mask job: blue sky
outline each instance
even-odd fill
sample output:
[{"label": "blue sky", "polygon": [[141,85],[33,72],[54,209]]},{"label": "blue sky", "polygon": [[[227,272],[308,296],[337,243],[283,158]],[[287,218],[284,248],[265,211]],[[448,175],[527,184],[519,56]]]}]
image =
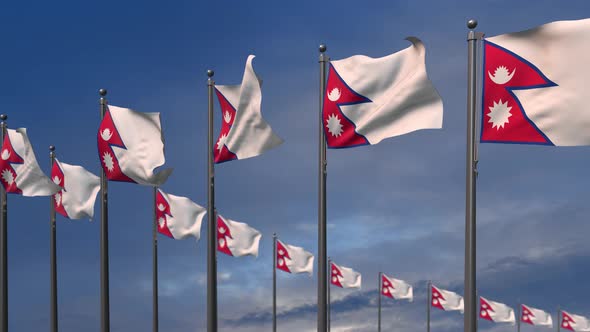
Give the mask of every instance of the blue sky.
[{"label": "blue sky", "polygon": [[[255,54],[254,68],[263,79],[263,115],[286,143],[260,157],[216,166],[217,208],[226,217],[248,223],[264,233],[258,259],[219,256],[219,331],[258,331],[271,329],[272,232],[277,232],[283,241],[316,252],[317,190],[318,44],[327,43],[329,56],[338,59],[361,53],[378,58],[409,46],[405,36],[418,36],[426,43],[428,74],[444,100],[444,129],[418,132],[385,141],[376,146],[328,151],[328,192],[329,254],[341,265],[353,267],[364,275],[362,291],[333,290],[333,331],[374,331],[376,323],[376,281],[379,270],[415,285],[416,300],[412,303],[384,301],[384,327],[409,332],[424,328],[426,281],[463,293],[463,264],[466,71],[466,20],[478,18],[480,30],[488,36],[525,29],[555,20],[585,18],[590,9],[589,1],[375,1],[368,3],[348,1],[300,2],[95,1],[15,1],[3,4],[0,19],[3,47],[0,56],[0,112],[8,114],[9,127],[27,127],[40,164],[49,172],[48,145],[54,144],[59,159],[99,173],[99,163],[95,139],[99,122],[98,89],[106,87],[110,104],[161,114],[166,142],[166,164],[176,170],[162,189],[174,194],[187,196],[204,205],[206,201],[206,69],[214,69],[217,84],[239,84],[247,54]],[[590,187],[586,171],[590,158],[588,147],[566,148],[488,144],[481,146],[478,185],[478,292],[487,298],[515,306],[519,301],[554,312],[558,305],[574,313],[590,315],[590,306],[587,302],[590,246],[587,242]],[[151,189],[123,183],[109,185],[110,235],[111,331],[148,331],[151,326]],[[49,305],[48,198],[28,198],[11,195],[9,199],[9,314],[11,331],[39,331],[48,328]],[[99,221],[68,221],[58,216],[59,319],[61,331],[99,331]],[[205,241],[175,241],[160,237],[160,330],[177,332],[206,330]],[[278,273],[279,331],[311,331],[315,329],[316,278]],[[433,331],[460,331],[462,315],[433,311]],[[513,328],[480,321],[480,331],[501,331]]]}]

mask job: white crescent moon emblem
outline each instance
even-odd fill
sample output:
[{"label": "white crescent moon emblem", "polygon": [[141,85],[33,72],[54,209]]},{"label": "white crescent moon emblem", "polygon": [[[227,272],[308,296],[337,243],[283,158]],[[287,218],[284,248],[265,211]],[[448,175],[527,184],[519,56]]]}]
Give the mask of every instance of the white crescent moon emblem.
[{"label": "white crescent moon emblem", "polygon": [[113,133],[110,131],[111,130],[107,128],[102,131],[101,136],[104,141],[108,141],[112,137]]},{"label": "white crescent moon emblem", "polygon": [[328,94],[328,99],[333,102],[337,101],[340,98],[341,94],[340,90],[337,88],[333,88]]},{"label": "white crescent moon emblem", "polygon": [[8,149],[7,149],[3,150],[3,151],[1,155],[2,160],[6,160],[10,157],[10,153]]},{"label": "white crescent moon emblem", "polygon": [[510,81],[514,75],[516,70],[516,68],[511,72],[513,73],[508,74],[508,71],[503,67],[499,67],[495,72],[493,76],[488,70],[488,74],[491,80],[495,83],[499,85],[505,84],[506,83]]}]

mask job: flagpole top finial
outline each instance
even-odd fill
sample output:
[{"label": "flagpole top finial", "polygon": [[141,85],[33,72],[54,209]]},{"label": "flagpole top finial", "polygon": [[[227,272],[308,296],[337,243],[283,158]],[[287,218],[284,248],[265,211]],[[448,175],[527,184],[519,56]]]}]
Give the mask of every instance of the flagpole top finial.
[{"label": "flagpole top finial", "polygon": [[320,44],[319,46],[319,50],[322,54],[323,53],[327,50],[327,46],[324,44]]},{"label": "flagpole top finial", "polygon": [[208,70],[207,71],[207,76],[210,78],[214,76],[214,71],[210,69]]},{"label": "flagpole top finial", "polygon": [[5,114],[1,114],[0,116],[0,120],[5,121],[7,119],[7,115]]},{"label": "flagpole top finial", "polygon": [[106,89],[99,89],[99,95],[104,97],[105,95],[106,97],[107,91]]},{"label": "flagpole top finial", "polygon": [[54,152],[55,150],[55,146],[51,145],[49,147],[50,152]]},{"label": "flagpole top finial", "polygon": [[467,27],[472,30],[476,28],[478,23],[477,20],[473,19],[470,19],[467,23]]}]

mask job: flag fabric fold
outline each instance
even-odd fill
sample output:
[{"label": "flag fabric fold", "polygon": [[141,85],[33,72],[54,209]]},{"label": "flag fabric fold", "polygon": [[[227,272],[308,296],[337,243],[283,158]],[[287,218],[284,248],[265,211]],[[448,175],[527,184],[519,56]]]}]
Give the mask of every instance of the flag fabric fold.
[{"label": "flag fabric fold", "polygon": [[552,323],[553,324],[551,315],[549,313],[542,310],[530,307],[523,304],[521,306],[521,321],[528,324],[538,326],[545,326],[552,327]]},{"label": "flag fabric fold", "polygon": [[220,105],[222,116],[222,126],[216,143],[214,147],[214,160],[216,164],[231,160],[251,158],[259,155],[270,149],[282,144],[283,140],[273,133],[271,126],[262,118],[261,109],[262,94],[261,89],[261,81],[257,76],[252,66],[254,55],[249,55],[247,61],[241,85],[216,85],[216,92]]},{"label": "flag fabric fold", "polygon": [[277,239],[276,258],[276,264],[277,268],[286,272],[295,274],[298,273],[307,273],[312,276],[313,270],[314,255],[300,247],[289,245]]},{"label": "flag fabric fold", "polygon": [[413,302],[413,287],[409,284],[402,280],[396,279],[388,276],[383,273],[381,283],[381,292],[383,296],[389,297],[393,299],[406,299]]},{"label": "flag fabric fold", "polygon": [[51,176],[54,183],[62,188],[59,192],[54,195],[54,201],[55,211],[67,218],[72,219],[81,219],[85,218],[92,219],[94,214],[94,207],[98,191],[100,190],[100,178],[80,166],[67,164],[55,159],[52,167]]},{"label": "flag fabric fold", "polygon": [[160,121],[160,113],[149,113],[137,112],[130,109],[109,105],[100,125],[97,136],[99,156],[103,169],[107,178],[112,181],[129,182],[152,186],[159,186],[164,183],[173,169],[165,169],[154,174],[154,170],[165,163],[164,144]]},{"label": "flag fabric fold", "polygon": [[179,240],[192,236],[199,241],[202,221],[206,213],[206,209],[193,202],[189,198],[168,194],[159,189],[156,194],[155,209],[156,217],[158,224],[158,232],[174,239]]},{"label": "flag fabric fold", "polygon": [[405,134],[421,129],[438,129],[442,127],[443,113],[442,99],[427,76],[425,61],[425,47],[418,38],[410,37],[406,39],[413,44],[402,51],[380,58],[371,58],[360,54],[344,59],[330,62],[323,107],[323,126],[329,148],[344,148],[378,143],[384,139]]},{"label": "flag fabric fold", "polygon": [[590,320],[586,317],[569,313],[565,311],[561,311],[561,328],[572,331],[581,332],[585,332],[590,331]]},{"label": "flag fabric fold", "polygon": [[6,129],[6,133],[0,154],[0,181],[7,193],[20,194],[24,196],[50,196],[55,194],[61,190],[60,186],[56,184],[44,174],[37,162],[32,146],[27,135],[27,130],[24,128],[19,128],[15,130],[11,129]]},{"label": "flag fabric fold", "polygon": [[351,268],[340,266],[332,262],[331,265],[331,284],[341,288],[361,288],[361,274],[355,271]]},{"label": "flag fabric fold", "polygon": [[516,323],[514,311],[513,309],[504,304],[488,300],[483,297],[480,297],[480,313],[479,317],[483,319],[489,320],[498,323],[509,323],[513,325]]},{"label": "flag fabric fold", "polygon": [[258,256],[259,247],[259,243],[262,236],[260,232],[245,223],[239,222],[233,220],[227,219],[220,215],[217,215],[217,250],[231,256],[239,257],[247,255]]},{"label": "flag fabric fold", "polygon": [[460,311],[462,314],[464,311],[464,298],[456,293],[438,288],[432,284],[431,289],[431,305],[442,310],[447,311]]},{"label": "flag fabric fold", "polygon": [[590,65],[586,56],[590,51],[590,44],[584,41],[590,40],[590,19],[572,21],[559,21],[546,24],[529,30],[487,38],[484,42],[484,49],[481,142],[534,144],[564,146],[590,145],[590,112],[586,109],[590,94],[586,87],[587,79],[590,75]]}]

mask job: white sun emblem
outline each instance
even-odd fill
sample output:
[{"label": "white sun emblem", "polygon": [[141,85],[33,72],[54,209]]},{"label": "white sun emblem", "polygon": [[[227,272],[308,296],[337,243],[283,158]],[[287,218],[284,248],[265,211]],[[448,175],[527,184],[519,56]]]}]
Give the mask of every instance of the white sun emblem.
[{"label": "white sun emblem", "polygon": [[58,177],[57,175],[53,177],[53,181],[56,185],[60,185],[61,182],[61,178],[60,180],[59,175]]},{"label": "white sun emblem", "polygon": [[495,83],[501,85],[506,83],[510,81],[514,75],[516,70],[516,68],[511,72],[513,73],[509,73],[508,69],[504,66],[500,66],[495,69],[493,76],[488,70],[488,74],[491,80]]},{"label": "white sun emblem", "polygon": [[62,197],[60,193],[56,193],[54,196],[55,202],[57,207],[58,205],[58,208],[61,204],[61,199]]},{"label": "white sun emblem", "polygon": [[337,88],[333,88],[328,94],[328,99],[333,102],[337,101],[340,97],[341,95],[341,91]]},{"label": "white sun emblem", "polygon": [[6,170],[3,170],[1,175],[4,181],[9,185],[10,185],[14,182],[14,178],[12,173],[8,169],[4,169]]},{"label": "white sun emblem", "polygon": [[2,160],[7,160],[10,156],[10,151],[8,149],[4,149],[2,152],[1,156]]},{"label": "white sun emblem", "polygon": [[224,134],[220,136],[218,141],[217,144],[217,148],[220,152],[225,144],[226,144],[227,140],[227,134]]},{"label": "white sun emblem", "polygon": [[108,127],[101,132],[101,138],[105,141],[109,141],[113,134]]},{"label": "white sun emblem", "polygon": [[224,118],[225,122],[229,124],[231,120],[232,117],[229,111],[226,110],[224,114]]},{"label": "white sun emblem", "polygon": [[105,166],[109,172],[112,172],[114,169],[114,163],[113,158],[109,152],[105,152],[103,156],[103,161]]},{"label": "white sun emblem", "polygon": [[164,217],[160,217],[158,220],[159,226],[161,228],[163,228],[165,224],[165,219]]},{"label": "white sun emblem", "polygon": [[340,120],[336,114],[331,114],[328,118],[326,128],[327,126],[328,130],[332,136],[336,136],[337,137],[341,135],[343,130],[342,129],[342,125],[340,121]]},{"label": "white sun emblem", "polygon": [[389,292],[388,288],[384,288],[383,291],[384,293],[388,293]]},{"label": "white sun emblem", "polygon": [[490,118],[488,123],[492,123],[492,128],[497,128],[497,130],[504,127],[506,123],[509,123],[509,119],[512,115],[510,111],[512,107],[508,107],[508,102],[504,102],[504,104],[500,98],[499,102],[493,102],[493,106],[489,107],[490,112],[486,115]]}]

